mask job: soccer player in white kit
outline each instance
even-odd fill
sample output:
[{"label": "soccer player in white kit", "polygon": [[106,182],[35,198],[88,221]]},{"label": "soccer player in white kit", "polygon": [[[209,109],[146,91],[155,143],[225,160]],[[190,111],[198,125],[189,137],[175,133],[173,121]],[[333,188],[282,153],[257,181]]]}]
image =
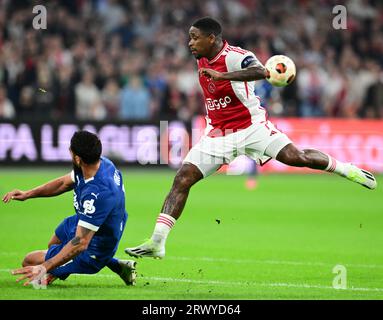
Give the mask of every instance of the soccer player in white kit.
[{"label": "soccer player in white kit", "polygon": [[191,52],[197,60],[199,80],[204,94],[207,117],[207,126],[204,137],[189,151],[176,175],[171,189],[165,200],[158,218],[151,238],[143,244],[133,248],[126,248],[125,252],[132,256],[161,258],[165,256],[165,244],[168,234],[183,211],[190,189],[195,183],[218,170],[223,163],[229,163],[236,157],[240,155],[246,155],[257,161],[261,165],[271,159],[275,159],[287,165],[298,167],[306,167],[335,173],[370,189],[375,189],[377,185],[375,178],[370,172],[361,169],[349,163],[343,163],[322,152],[312,149],[299,150],[286,135],[277,129],[267,118],[266,110],[260,106],[260,100],[254,93],[254,81],[266,78],[268,72],[252,52],[228,44],[222,37],[220,24],[209,16],[196,21],[189,30],[190,39],[189,44]]}]

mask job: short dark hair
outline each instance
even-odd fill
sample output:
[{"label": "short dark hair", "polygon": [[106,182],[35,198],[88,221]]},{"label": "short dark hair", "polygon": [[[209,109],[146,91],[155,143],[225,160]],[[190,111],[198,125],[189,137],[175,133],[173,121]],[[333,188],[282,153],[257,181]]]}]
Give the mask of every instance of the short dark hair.
[{"label": "short dark hair", "polygon": [[216,36],[220,36],[222,32],[222,29],[220,23],[214,19],[210,17],[204,17],[195,21],[192,25],[193,27],[197,28],[203,32],[204,34],[208,35],[212,34]]},{"label": "short dark hair", "polygon": [[90,132],[83,130],[75,132],[71,139],[70,146],[71,151],[76,155],[80,157],[84,163],[89,164],[93,164],[97,162],[100,158],[102,151],[102,145],[100,139],[94,134]]}]

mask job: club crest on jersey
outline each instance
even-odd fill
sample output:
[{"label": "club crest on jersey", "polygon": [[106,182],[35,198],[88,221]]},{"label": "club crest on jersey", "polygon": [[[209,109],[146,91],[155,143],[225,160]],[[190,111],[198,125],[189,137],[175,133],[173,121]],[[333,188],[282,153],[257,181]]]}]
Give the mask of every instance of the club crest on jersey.
[{"label": "club crest on jersey", "polygon": [[90,200],[88,200],[84,201],[83,206],[85,216],[87,214],[92,214],[94,213],[96,209],[94,205],[94,201],[96,200],[92,199]]},{"label": "club crest on jersey", "polygon": [[208,86],[208,90],[210,93],[214,93],[216,89],[216,87],[214,83],[213,82],[209,82]]}]

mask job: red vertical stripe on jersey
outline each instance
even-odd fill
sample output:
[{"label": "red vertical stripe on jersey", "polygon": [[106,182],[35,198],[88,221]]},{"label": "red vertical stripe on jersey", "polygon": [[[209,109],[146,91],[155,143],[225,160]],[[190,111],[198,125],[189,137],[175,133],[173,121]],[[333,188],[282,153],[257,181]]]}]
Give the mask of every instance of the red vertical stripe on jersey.
[{"label": "red vertical stripe on jersey", "polygon": [[247,81],[244,82],[246,91],[246,97],[249,98],[249,92],[248,85]]}]

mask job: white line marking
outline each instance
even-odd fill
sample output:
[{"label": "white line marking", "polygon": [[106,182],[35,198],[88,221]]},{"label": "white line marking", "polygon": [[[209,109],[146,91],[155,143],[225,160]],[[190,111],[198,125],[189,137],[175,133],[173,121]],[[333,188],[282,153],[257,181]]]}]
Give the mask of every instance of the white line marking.
[{"label": "white line marking", "polygon": [[[256,282],[234,281],[208,280],[202,280],[188,279],[184,278],[182,279],[178,278],[158,277],[138,277],[142,279],[147,280],[163,282],[171,282],[188,283],[210,285],[236,286],[244,287],[246,286],[277,287],[303,288],[308,289],[324,289],[339,290],[335,289],[331,286],[315,285],[295,283],[278,283]],[[350,287],[352,288],[342,289],[345,291],[362,291],[383,292],[383,288],[358,288]],[[96,275],[74,275],[77,276],[90,276],[103,277],[107,278],[116,277],[115,275],[98,274]]]},{"label": "white line marking", "polygon": [[168,260],[199,261],[214,262],[236,263],[245,264],[264,264],[281,265],[285,265],[318,266],[331,267],[335,265],[340,263],[348,267],[375,269],[383,269],[383,265],[367,264],[352,264],[341,262],[332,263],[316,262],[287,261],[285,260],[265,260],[247,259],[225,258],[198,257],[183,257],[171,256],[165,258]]},{"label": "white line marking", "polygon": [[[166,260],[194,261],[217,262],[229,263],[248,264],[257,264],[280,265],[307,266],[332,267],[337,264],[341,264],[349,268],[356,268],[379,269],[383,269],[383,265],[369,264],[357,264],[338,261],[332,263],[326,262],[307,262],[287,260],[267,260],[247,259],[225,258],[202,257],[168,256],[167,255]],[[18,256],[16,255],[24,256],[25,254],[14,252],[0,252],[0,255],[9,256]]]}]

